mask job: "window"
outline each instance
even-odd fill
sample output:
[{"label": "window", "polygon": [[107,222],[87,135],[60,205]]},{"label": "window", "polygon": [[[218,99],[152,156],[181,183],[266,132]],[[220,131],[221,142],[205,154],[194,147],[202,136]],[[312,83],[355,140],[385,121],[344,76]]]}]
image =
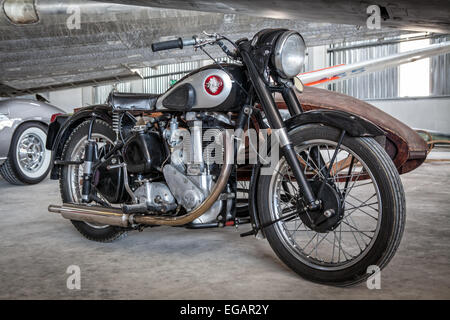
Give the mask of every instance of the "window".
[{"label": "window", "polygon": [[[419,96],[430,96],[430,59],[426,58],[413,62],[405,64],[399,66],[399,96],[403,97],[410,96],[408,97]],[[401,52],[409,51],[426,47],[430,44],[430,39],[424,39],[422,40],[408,41],[400,43],[399,50]]]}]

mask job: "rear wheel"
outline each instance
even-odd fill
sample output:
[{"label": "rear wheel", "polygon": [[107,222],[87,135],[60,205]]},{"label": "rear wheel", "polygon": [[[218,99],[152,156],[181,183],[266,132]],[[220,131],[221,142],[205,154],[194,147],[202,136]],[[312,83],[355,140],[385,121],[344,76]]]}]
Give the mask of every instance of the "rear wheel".
[{"label": "rear wheel", "polygon": [[[83,165],[69,165],[61,168],[60,175],[60,190],[63,203],[81,203],[81,194],[83,171]],[[90,240],[101,242],[111,242],[126,236],[126,229],[115,226],[94,224],[80,221],[70,220],[76,229],[85,237]],[[85,121],[75,128],[69,137],[64,147],[62,155],[62,159],[75,161],[83,159],[85,145],[87,141],[88,129],[90,121]],[[110,125],[102,120],[96,120],[91,137],[95,139],[99,147],[108,144],[112,144],[115,137],[115,134]]]},{"label": "rear wheel", "polygon": [[18,185],[25,184],[35,184],[40,182],[47,176],[51,166],[51,151],[45,149],[45,145],[47,134],[47,127],[43,124],[35,122],[21,124],[16,130],[11,141],[10,149],[7,160],[0,166],[0,173],[5,180],[12,184]]},{"label": "rear wheel", "polygon": [[[265,229],[265,234],[271,246],[280,259],[293,270],[306,279],[320,283],[339,286],[348,286],[364,281],[370,274],[367,267],[374,265],[381,269],[390,261],[400,242],[405,222],[405,204],[403,188],[396,168],[382,147],[372,138],[359,138],[345,137],[342,144],[338,149],[336,160],[330,171],[330,177],[324,186],[320,199],[324,208],[316,212],[299,213],[288,219],[280,221]],[[317,125],[310,125],[289,134],[305,173],[311,183],[313,191],[317,194],[325,178],[325,169],[328,168],[336,148],[340,133],[338,129]],[[261,176],[258,190],[259,208],[262,221],[266,223],[295,212],[305,206],[300,189],[285,159],[281,158],[277,165],[273,174]]]}]

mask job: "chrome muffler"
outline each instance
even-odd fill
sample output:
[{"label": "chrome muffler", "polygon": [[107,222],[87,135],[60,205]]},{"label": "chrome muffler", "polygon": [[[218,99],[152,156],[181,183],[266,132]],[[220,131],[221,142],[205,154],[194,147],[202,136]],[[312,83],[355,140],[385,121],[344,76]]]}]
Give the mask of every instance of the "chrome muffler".
[{"label": "chrome muffler", "polygon": [[208,197],[196,208],[184,215],[173,217],[150,215],[128,214],[123,212],[121,208],[104,208],[106,207],[77,204],[49,205],[48,211],[61,214],[64,218],[72,220],[88,222],[97,224],[127,227],[137,224],[150,225],[162,225],[177,226],[184,225],[198,218],[204,213],[216,202],[227,183],[233,164],[233,148],[230,134],[226,131],[223,132],[224,148],[224,160],[219,177],[212,189]]},{"label": "chrome muffler", "polygon": [[128,214],[124,214],[120,208],[108,208],[97,206],[91,206],[79,204],[70,204],[66,203],[60,206],[58,205],[49,205],[48,210],[49,212],[58,213],[63,217],[70,220],[82,221],[96,224],[117,226],[124,227],[128,227],[130,224],[130,217]]}]

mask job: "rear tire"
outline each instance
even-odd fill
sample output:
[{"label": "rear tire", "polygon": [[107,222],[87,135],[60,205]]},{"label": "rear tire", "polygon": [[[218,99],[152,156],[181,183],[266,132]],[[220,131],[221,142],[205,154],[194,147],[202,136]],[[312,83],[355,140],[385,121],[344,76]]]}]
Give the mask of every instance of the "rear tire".
[{"label": "rear tire", "polygon": [[[368,267],[374,265],[381,269],[386,266],[395,253],[400,243],[405,223],[405,199],[402,184],[395,166],[382,147],[372,138],[354,138],[346,136],[342,145],[352,151],[362,161],[359,166],[364,167],[363,163],[367,166],[374,179],[374,190],[378,190],[380,202],[378,209],[380,213],[376,223],[377,227],[369,246],[361,249],[358,257],[352,257],[345,264],[335,257],[335,250],[340,250],[330,234],[334,234],[335,239],[338,228],[325,232],[317,232],[308,227],[298,218],[299,230],[310,239],[311,232],[317,236],[311,244],[307,243],[306,248],[294,241],[290,245],[283,233],[283,229],[293,239],[297,239],[286,226],[291,222],[278,222],[263,230],[272,248],[280,259],[295,272],[307,280],[323,284],[338,286],[349,286],[362,282],[369,277]],[[276,172],[271,176],[267,175],[261,176],[258,189],[258,204],[262,223],[273,221],[277,206],[276,195],[274,197],[274,182],[280,175]],[[340,131],[334,128],[318,125],[309,125],[289,134],[294,146],[321,141],[330,141],[337,142]],[[330,248],[330,242],[333,253],[333,257],[328,251],[328,262],[318,255],[317,248],[321,245]],[[355,241],[359,235],[351,228],[345,235],[356,234]],[[343,218],[339,225],[344,226],[350,221]],[[350,209],[348,204],[343,216],[346,217]],[[308,246],[313,246],[318,243],[311,253]],[[340,241],[345,237],[341,233],[339,237]],[[328,242],[322,240],[330,235]],[[372,219],[361,214],[362,218]]]},{"label": "rear tire", "polygon": [[[127,229],[115,226],[97,226],[80,221],[70,220],[76,229],[86,238],[93,241],[102,242],[111,242],[126,237],[127,233]],[[79,203],[81,198],[80,192],[81,186],[76,180],[74,183],[76,188],[78,183],[78,190],[74,190],[74,185],[72,185],[70,175],[74,170],[78,170],[79,165],[63,166],[60,170],[60,191],[63,203]],[[62,154],[62,159],[67,160],[77,160],[74,158],[81,143],[84,147],[83,141],[87,141],[88,130],[90,121],[85,121],[75,128],[66,142]],[[112,142],[115,138],[115,134],[110,125],[104,121],[100,120],[96,120],[92,133],[94,138],[98,137]]]},{"label": "rear tire", "polygon": [[32,184],[36,184],[42,181],[48,174],[51,167],[51,152],[45,148],[47,133],[47,127],[43,124],[35,122],[29,122],[23,124],[16,129],[12,138],[8,157],[4,163],[0,166],[0,173],[4,179],[10,183],[15,185]]}]

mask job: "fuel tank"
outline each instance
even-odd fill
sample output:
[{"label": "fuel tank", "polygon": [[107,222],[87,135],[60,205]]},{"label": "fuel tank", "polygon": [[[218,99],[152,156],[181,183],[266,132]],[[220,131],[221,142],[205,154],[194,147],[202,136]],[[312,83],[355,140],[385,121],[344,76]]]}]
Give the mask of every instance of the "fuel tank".
[{"label": "fuel tank", "polygon": [[243,71],[243,67],[237,64],[221,64],[222,69],[216,64],[212,64],[196,70],[185,76],[158,98],[156,105],[156,110],[163,111],[180,111],[184,112],[193,110],[198,111],[210,111],[233,112],[237,111],[244,105],[246,96],[244,89],[248,87],[247,80]]}]

